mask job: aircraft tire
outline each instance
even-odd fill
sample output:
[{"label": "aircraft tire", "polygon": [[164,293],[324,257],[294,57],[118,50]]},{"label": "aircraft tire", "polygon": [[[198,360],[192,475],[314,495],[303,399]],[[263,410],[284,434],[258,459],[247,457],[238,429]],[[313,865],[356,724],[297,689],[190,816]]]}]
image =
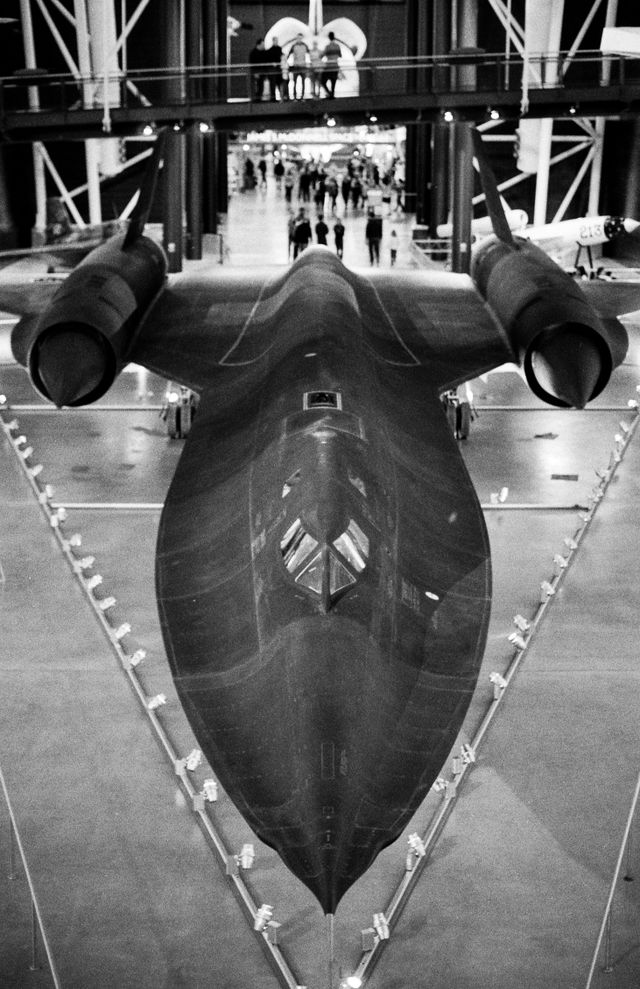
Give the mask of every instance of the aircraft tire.
[{"label": "aircraft tire", "polygon": [[456,432],[459,439],[467,439],[469,435],[471,423],[471,410],[469,402],[461,402],[456,411],[457,413],[457,428]]}]

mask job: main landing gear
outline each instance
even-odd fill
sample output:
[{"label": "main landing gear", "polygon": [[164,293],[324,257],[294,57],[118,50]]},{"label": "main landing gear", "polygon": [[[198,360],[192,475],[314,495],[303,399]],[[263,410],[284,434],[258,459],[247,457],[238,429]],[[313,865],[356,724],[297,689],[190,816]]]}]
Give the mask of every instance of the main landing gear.
[{"label": "main landing gear", "polygon": [[455,390],[451,390],[444,393],[441,397],[441,401],[445,409],[448,421],[454,435],[457,440],[464,440],[468,438],[472,421],[476,418],[476,414],[470,401],[461,398]]},{"label": "main landing gear", "polygon": [[190,430],[198,406],[199,398],[197,394],[185,386],[175,386],[171,383],[168,388],[165,397],[165,403],[161,409],[160,416],[166,423],[168,437],[173,438],[186,438]]}]

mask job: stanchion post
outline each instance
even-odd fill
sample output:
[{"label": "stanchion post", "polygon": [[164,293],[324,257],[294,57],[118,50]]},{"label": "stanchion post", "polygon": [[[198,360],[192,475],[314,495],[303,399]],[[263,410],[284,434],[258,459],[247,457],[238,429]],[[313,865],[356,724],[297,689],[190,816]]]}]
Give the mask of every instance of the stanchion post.
[{"label": "stanchion post", "polygon": [[15,842],[14,827],[11,818],[9,822],[10,841],[9,864],[9,880],[14,881],[17,877],[15,871]]},{"label": "stanchion post", "polygon": [[603,971],[608,974],[613,973],[612,952],[612,912],[610,907],[607,918],[607,922],[605,938],[605,955]]},{"label": "stanchion post", "polygon": [[40,967],[38,963],[38,948],[37,944],[38,928],[38,920],[35,903],[32,898],[31,909],[31,943],[32,953],[30,971],[38,971]]}]

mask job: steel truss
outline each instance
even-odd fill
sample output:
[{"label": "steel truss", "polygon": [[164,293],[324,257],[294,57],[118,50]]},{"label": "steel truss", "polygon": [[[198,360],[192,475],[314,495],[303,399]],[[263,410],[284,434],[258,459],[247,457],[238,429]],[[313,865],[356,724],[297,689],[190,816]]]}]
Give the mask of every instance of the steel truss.
[{"label": "steel truss", "polygon": [[[68,70],[78,81],[82,107],[104,107],[103,128],[108,134],[110,108],[120,104],[118,78],[127,72],[127,42],[131,31],[151,0],[140,0],[129,17],[125,0],[70,0],[20,0],[21,19],[26,69],[38,69],[36,41],[33,24],[34,14],[39,14],[56,46]],[[100,182],[105,178],[117,175],[136,164],[151,151],[146,151],[127,160],[122,139],[105,137],[85,140],[86,182],[70,190],[53,162],[43,142],[35,142],[33,148],[35,184],[36,214],[33,235],[35,242],[44,239],[47,217],[47,187],[53,185],[77,229],[100,227],[103,221],[100,199]],[[38,109],[38,87],[29,87],[29,104],[32,109]],[[86,194],[88,203],[88,215],[83,216],[76,201]],[[121,213],[121,220],[128,216],[135,202],[135,196]],[[70,24],[73,30],[74,42],[71,46],[65,41]],[[141,102],[145,102],[132,83],[127,82],[128,87]]]},{"label": "steel truss", "polygon": [[[606,121],[604,117],[592,118],[581,117],[577,106],[574,115],[566,118],[561,128],[552,118],[541,120],[521,120],[513,138],[516,143],[518,173],[500,184],[502,192],[536,174],[534,211],[531,220],[537,225],[564,219],[584,181],[589,181],[587,215],[596,215],[599,211],[603,150]],[[584,16],[564,57],[560,59],[561,39],[566,18],[565,0],[524,0],[524,24],[513,13],[513,0],[485,0],[504,31],[505,55],[514,51],[522,56],[525,66],[522,82],[521,112],[527,114],[529,85],[554,83],[549,73],[555,73],[559,84],[563,82],[572,65],[575,56],[584,50],[583,45],[588,29],[595,23],[603,28],[616,26],[618,0],[596,0],[584,5]],[[563,168],[561,181],[568,183],[559,206],[552,217],[548,216],[548,194],[552,167],[573,158],[576,167],[572,178]],[[557,61],[547,62],[542,81],[539,55],[558,56]],[[482,128],[490,130],[498,125],[491,122]],[[602,85],[607,83],[607,65]],[[505,140],[502,134],[494,139]]]}]

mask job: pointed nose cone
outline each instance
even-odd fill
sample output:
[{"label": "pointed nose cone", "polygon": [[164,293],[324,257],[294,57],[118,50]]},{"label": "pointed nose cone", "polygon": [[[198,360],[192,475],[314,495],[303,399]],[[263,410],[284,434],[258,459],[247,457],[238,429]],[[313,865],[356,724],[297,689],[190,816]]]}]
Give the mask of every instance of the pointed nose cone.
[{"label": "pointed nose cone", "polygon": [[37,358],[37,372],[44,390],[51,400],[59,407],[77,404],[97,391],[104,381],[107,370],[106,354],[99,339],[82,330],[70,329],[62,329],[47,335],[38,347]]},{"label": "pointed nose cone", "polygon": [[552,335],[545,340],[541,341],[531,355],[531,367],[537,383],[545,392],[560,404],[580,409],[584,407],[591,398],[601,390],[601,378],[603,374],[602,353],[594,339],[579,329],[569,329],[563,328],[561,332]]},{"label": "pointed nose cone", "polygon": [[629,218],[623,218],[623,226],[626,233],[630,234],[637,230],[640,226],[640,222]]},{"label": "pointed nose cone", "polygon": [[298,852],[292,852],[286,848],[278,848],[279,853],[292,872],[302,881],[317,899],[325,915],[334,914],[343,896],[365,871],[374,856],[370,850],[363,857],[352,849],[353,835],[349,827],[342,826],[341,833],[333,834],[329,843],[324,844],[324,839],[319,836],[311,841],[301,856]]}]

